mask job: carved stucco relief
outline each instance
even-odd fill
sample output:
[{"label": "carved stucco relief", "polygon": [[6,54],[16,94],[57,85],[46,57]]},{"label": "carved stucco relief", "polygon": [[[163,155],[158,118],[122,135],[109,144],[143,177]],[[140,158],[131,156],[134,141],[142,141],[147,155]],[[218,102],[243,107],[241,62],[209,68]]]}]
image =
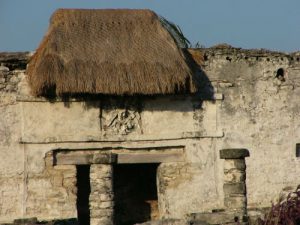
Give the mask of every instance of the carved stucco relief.
[{"label": "carved stucco relief", "polygon": [[114,134],[127,135],[133,132],[136,132],[141,133],[141,117],[138,111],[133,110],[129,109],[113,109],[115,110],[103,111],[101,119],[102,121],[102,131],[103,129],[105,135],[110,134]]}]

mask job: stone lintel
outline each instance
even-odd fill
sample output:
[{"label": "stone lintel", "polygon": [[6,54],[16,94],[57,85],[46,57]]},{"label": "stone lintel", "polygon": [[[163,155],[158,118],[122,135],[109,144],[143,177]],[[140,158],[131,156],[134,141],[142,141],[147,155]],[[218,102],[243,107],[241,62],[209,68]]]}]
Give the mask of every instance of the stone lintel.
[{"label": "stone lintel", "polygon": [[83,151],[79,152],[73,151],[67,152],[58,152],[54,154],[54,165],[76,165],[99,164],[111,164],[116,163],[120,164],[135,163],[151,163],[174,162],[184,162],[184,156],[182,152],[174,152],[166,153],[168,152],[145,153],[138,153],[140,152],[132,153],[98,153],[100,152],[94,153],[88,152],[84,153]]},{"label": "stone lintel", "polygon": [[75,152],[67,152],[69,153],[64,152],[60,152],[55,154],[54,159],[54,165],[75,165],[96,164],[112,164],[117,162],[117,155],[112,153],[93,153],[79,154]]},{"label": "stone lintel", "polygon": [[184,157],[183,153],[133,153],[121,153],[119,154],[118,155],[118,160],[117,160],[119,164],[138,163],[154,163],[173,162],[182,162],[184,161]]},{"label": "stone lintel", "polygon": [[106,154],[100,153],[96,153],[94,154],[93,155],[92,164],[109,164],[116,163],[117,161],[117,155],[112,153],[104,153]]},{"label": "stone lintel", "polygon": [[224,149],[220,150],[220,158],[223,159],[241,159],[247,157],[251,156],[250,155],[249,151],[247,149],[239,148],[234,148],[230,149]]}]

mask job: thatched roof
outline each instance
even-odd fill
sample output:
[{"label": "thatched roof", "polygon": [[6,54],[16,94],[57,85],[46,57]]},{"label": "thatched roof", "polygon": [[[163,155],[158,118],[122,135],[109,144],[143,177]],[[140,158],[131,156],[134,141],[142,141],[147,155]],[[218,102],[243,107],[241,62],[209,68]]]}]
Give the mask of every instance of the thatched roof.
[{"label": "thatched roof", "polygon": [[186,56],[176,43],[170,34],[162,25],[157,15],[149,10],[131,10],[127,9],[113,10],[59,9],[51,17],[49,30],[28,65],[27,71],[29,83],[35,96],[47,95],[51,92],[58,95],[69,94],[92,94],[127,95],[141,94],[146,95],[159,94],[192,93],[198,89],[193,73],[187,63]]}]

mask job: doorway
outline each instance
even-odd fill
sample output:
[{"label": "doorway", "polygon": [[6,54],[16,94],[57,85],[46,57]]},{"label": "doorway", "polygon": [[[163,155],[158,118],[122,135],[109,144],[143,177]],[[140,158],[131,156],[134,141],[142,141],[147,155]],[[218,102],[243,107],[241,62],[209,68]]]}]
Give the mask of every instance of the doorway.
[{"label": "doorway", "polygon": [[115,205],[115,225],[126,225],[145,222],[150,220],[154,220],[159,218],[158,202],[157,191],[157,187],[156,180],[158,163],[151,163],[147,164],[116,164],[114,167],[114,183]]},{"label": "doorway", "polygon": [[76,166],[77,172],[77,203],[76,201],[77,207],[77,216],[79,224],[80,225],[90,225],[90,217],[89,200],[89,196],[91,191],[90,184],[90,165],[78,165]]}]

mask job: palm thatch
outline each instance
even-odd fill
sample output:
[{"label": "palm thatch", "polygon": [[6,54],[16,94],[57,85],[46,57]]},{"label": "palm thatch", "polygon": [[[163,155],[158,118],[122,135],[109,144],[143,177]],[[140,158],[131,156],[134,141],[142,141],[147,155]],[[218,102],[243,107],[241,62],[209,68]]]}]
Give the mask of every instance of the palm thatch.
[{"label": "palm thatch", "polygon": [[186,56],[178,46],[170,33],[164,28],[156,14],[149,10],[131,10],[127,9],[115,10],[59,9],[51,17],[49,30],[28,65],[27,69],[28,79],[33,95],[37,96],[46,95],[54,91],[56,95],[73,94],[91,94],[128,95],[140,94],[147,95],[159,94],[192,93],[197,92],[197,82],[187,62]]}]

